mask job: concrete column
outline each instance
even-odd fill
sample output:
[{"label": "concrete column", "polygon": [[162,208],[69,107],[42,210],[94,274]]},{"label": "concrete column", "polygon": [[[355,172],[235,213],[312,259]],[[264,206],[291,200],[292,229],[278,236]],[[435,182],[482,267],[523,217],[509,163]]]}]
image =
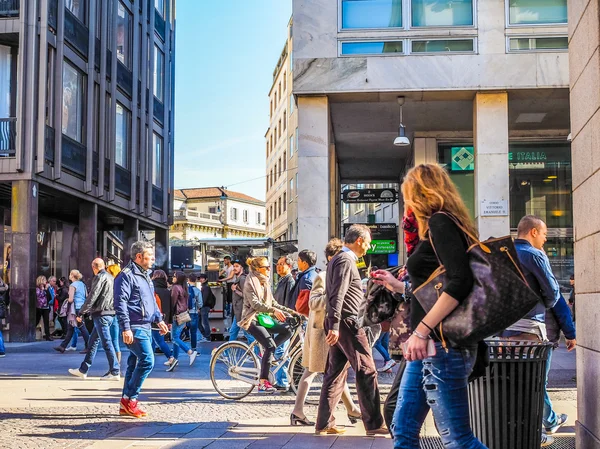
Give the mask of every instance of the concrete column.
[{"label": "concrete column", "polygon": [[38,200],[39,194],[39,187],[36,182],[22,180],[12,182],[12,196],[11,213],[12,235],[13,239],[11,261],[11,288],[10,297],[11,301],[9,318],[10,326],[10,340],[14,342],[28,342],[35,341],[35,324],[36,305],[35,284],[37,265]]},{"label": "concrete column", "polygon": [[574,217],[576,300],[577,316],[577,378],[578,394],[576,432],[577,449],[600,449],[600,415],[598,409],[600,378],[600,340],[597,335],[598,309],[600,302],[600,284],[597,279],[600,268],[600,218],[597,205],[600,197],[600,120],[600,30],[599,0],[592,0],[588,2],[568,2],[570,87],[573,183],[573,211]]},{"label": "concrete column", "polygon": [[169,249],[169,234],[168,229],[164,228],[157,228],[155,231],[155,256],[156,260],[155,263],[157,269],[161,269],[168,273],[170,252]]},{"label": "concrete column", "polygon": [[139,220],[134,218],[127,217],[124,221],[123,252],[123,261],[125,266],[131,260],[130,249],[133,243],[139,240]]},{"label": "concrete column", "polygon": [[96,204],[82,200],[79,204],[79,235],[78,267],[79,271],[84,275],[84,282],[91,288],[91,281],[94,275],[91,266],[92,260],[98,257],[97,239],[98,227],[98,208]]},{"label": "concrete column", "polygon": [[[298,233],[299,249],[309,249],[321,255],[330,235],[331,228],[330,221],[330,201],[331,195],[330,186],[332,181],[330,177],[330,115],[328,99],[325,95],[321,97],[298,97],[298,184]],[[320,256],[318,266],[324,267]]]},{"label": "concrete column", "polygon": [[436,164],[438,160],[437,145],[437,140],[434,138],[415,138],[413,143],[414,165],[415,166],[422,164],[432,163]]},{"label": "concrete column", "polygon": [[[474,100],[474,127],[475,175],[475,216],[481,238],[486,239],[492,236],[498,237],[510,234],[509,205],[508,124],[508,95],[505,91],[497,93],[477,93]],[[498,202],[505,204],[505,209],[492,216],[484,216],[482,212],[482,203]]]}]

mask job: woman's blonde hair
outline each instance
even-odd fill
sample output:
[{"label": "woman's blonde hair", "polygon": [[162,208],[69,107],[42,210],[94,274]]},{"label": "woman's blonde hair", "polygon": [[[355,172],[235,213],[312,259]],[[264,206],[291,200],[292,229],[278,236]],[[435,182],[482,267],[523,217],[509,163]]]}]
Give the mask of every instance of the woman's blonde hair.
[{"label": "woman's blonde hair", "polygon": [[469,216],[468,210],[461,197],[456,187],[445,170],[437,165],[433,164],[422,164],[411,169],[404,178],[401,189],[404,200],[405,213],[410,210],[414,213],[418,224],[419,236],[421,240],[427,239],[428,223],[429,218],[436,212],[443,211],[450,213],[461,223],[464,228],[474,236],[478,236],[477,229]]},{"label": "woman's blonde hair", "polygon": [[117,264],[113,264],[106,267],[106,271],[114,277],[112,278],[116,278],[119,273],[121,272],[121,268]]},{"label": "woman's blonde hair", "polygon": [[269,264],[268,259],[265,257],[259,256],[261,257],[248,258],[246,262],[248,266],[252,271],[256,271],[265,264]]},{"label": "woman's blonde hair", "polygon": [[83,276],[80,272],[80,271],[75,269],[70,271],[69,278],[73,278],[76,281],[81,280]]},{"label": "woman's blonde hair", "polygon": [[36,278],[36,287],[40,287],[45,286],[47,282],[47,278],[45,276],[41,275]]}]

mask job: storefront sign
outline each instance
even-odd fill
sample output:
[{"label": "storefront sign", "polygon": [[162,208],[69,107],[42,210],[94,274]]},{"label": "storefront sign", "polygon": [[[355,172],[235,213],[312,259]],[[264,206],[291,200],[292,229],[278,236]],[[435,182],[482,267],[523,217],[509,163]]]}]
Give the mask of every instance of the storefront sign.
[{"label": "storefront sign", "polygon": [[541,151],[521,151],[519,152],[509,152],[509,162],[543,162],[548,160],[546,153]]},{"label": "storefront sign", "polygon": [[394,189],[351,189],[343,192],[343,201],[346,203],[393,203],[397,201],[398,197],[398,192]]},{"label": "storefront sign", "polygon": [[[367,224],[361,223],[370,228],[372,238],[371,247],[366,254],[392,254],[397,252],[398,244],[398,232],[397,225],[392,223]],[[344,236],[352,223],[345,223],[343,227]]]},{"label": "storefront sign", "polygon": [[370,254],[392,254],[397,252],[397,241],[393,240],[372,240],[370,248],[367,253]]},{"label": "storefront sign", "polygon": [[508,204],[508,200],[481,200],[480,216],[509,216]]},{"label": "storefront sign", "polygon": [[452,159],[451,168],[452,171],[474,171],[474,149],[471,145],[466,147],[451,147],[451,161]]}]

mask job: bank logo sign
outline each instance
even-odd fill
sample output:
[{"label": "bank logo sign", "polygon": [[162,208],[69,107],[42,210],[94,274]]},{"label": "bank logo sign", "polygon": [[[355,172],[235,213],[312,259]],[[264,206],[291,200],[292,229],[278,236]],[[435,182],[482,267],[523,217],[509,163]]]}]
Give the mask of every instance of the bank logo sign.
[{"label": "bank logo sign", "polygon": [[452,162],[451,167],[452,171],[470,171],[474,170],[474,160],[475,160],[473,147],[451,147],[451,156]]}]

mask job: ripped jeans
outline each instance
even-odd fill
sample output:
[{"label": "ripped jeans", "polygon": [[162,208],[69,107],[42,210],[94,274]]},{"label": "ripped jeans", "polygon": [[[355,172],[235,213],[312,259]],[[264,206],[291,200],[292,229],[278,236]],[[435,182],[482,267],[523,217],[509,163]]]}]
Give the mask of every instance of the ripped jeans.
[{"label": "ripped jeans", "polygon": [[469,375],[475,362],[475,350],[448,348],[448,353],[442,348],[441,343],[436,343],[436,355],[420,361],[408,362],[401,382],[397,405],[392,422],[392,431],[395,449],[420,449],[419,434],[428,412],[432,410],[436,426],[446,449],[487,449],[484,445],[476,439],[470,427],[467,384]]}]

